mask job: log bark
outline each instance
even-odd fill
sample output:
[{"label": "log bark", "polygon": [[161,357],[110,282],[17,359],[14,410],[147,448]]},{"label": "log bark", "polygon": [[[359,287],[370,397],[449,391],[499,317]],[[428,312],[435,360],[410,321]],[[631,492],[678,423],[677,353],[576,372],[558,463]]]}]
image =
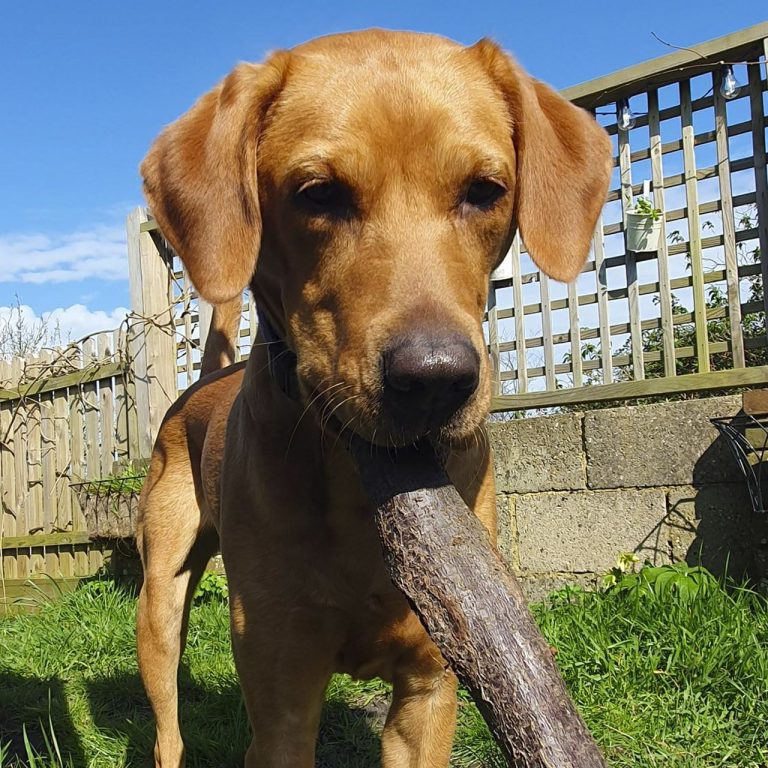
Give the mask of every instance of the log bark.
[{"label": "log bark", "polygon": [[430,446],[425,445],[392,454],[359,442],[351,444],[365,487],[377,506],[376,518],[380,539],[393,582],[405,594],[425,628],[479,708],[510,766],[517,768],[605,768],[604,760],[567,692],[550,649],[535,624],[518,583],[505,566],[479,520],[469,510],[447,478]]}]

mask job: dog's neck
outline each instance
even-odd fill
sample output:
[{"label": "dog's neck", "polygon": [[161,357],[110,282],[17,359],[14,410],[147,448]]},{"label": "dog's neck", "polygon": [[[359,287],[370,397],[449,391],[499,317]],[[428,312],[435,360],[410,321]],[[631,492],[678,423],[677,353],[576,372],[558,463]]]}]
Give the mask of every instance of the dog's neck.
[{"label": "dog's neck", "polygon": [[269,369],[271,377],[281,391],[287,396],[295,400],[299,398],[298,383],[296,373],[297,358],[295,354],[288,346],[285,341],[274,328],[261,306],[257,304],[257,316],[259,330],[265,342]]}]

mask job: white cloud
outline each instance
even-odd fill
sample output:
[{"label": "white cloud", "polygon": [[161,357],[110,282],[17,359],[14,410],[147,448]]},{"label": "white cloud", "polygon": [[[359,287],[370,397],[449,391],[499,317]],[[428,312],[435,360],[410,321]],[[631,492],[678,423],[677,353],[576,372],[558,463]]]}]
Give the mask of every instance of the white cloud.
[{"label": "white cloud", "polygon": [[59,235],[21,233],[0,235],[0,282],[11,282],[41,284],[79,281],[90,278],[113,281],[127,280],[127,259],[124,227],[120,226],[103,226]]},{"label": "white cloud", "polygon": [[41,321],[45,321],[51,334],[57,328],[63,342],[79,339],[86,335],[104,331],[111,331],[117,329],[128,313],[128,308],[118,307],[109,311],[97,310],[91,310],[83,304],[75,304],[68,307],[61,307],[38,315],[29,305],[21,305],[18,309],[14,306],[0,306],[0,322],[20,311],[26,325],[32,327]]}]

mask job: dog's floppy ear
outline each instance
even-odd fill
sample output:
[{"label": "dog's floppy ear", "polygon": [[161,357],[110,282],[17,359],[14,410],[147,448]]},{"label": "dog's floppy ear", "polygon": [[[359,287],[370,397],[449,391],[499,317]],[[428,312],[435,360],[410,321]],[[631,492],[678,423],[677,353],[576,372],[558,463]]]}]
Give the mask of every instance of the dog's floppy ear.
[{"label": "dog's floppy ear", "polygon": [[611,173],[611,145],[607,134],[586,111],[572,104],[546,85],[530,77],[512,59],[489,40],[482,40],[472,48],[480,56],[508,105],[517,164],[515,215],[525,246],[538,266],[551,277],[565,281],[575,279],[587,257],[597,218],[605,202]]},{"label": "dog's floppy ear", "polygon": [[248,284],[253,273],[260,245],[261,227],[257,181],[256,154],[260,125],[267,108],[279,91],[283,81],[285,54],[278,54],[262,65],[241,64],[214,89],[203,97],[185,114],[165,129],[154,143],[141,166],[146,198],[163,234],[180,256],[200,294],[213,304],[221,304],[238,296]]}]

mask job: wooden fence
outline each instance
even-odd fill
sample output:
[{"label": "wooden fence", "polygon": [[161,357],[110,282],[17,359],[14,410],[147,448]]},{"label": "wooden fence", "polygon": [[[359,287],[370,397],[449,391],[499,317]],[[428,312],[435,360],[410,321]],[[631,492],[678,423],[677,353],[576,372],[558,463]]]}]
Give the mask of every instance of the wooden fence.
[{"label": "wooden fence", "polygon": [[132,533],[138,491],[157,428],[176,391],[166,383],[175,378],[167,357],[154,361],[158,338],[174,338],[167,298],[164,308],[154,312],[152,290],[145,285],[145,293],[136,292],[138,306],[148,311],[146,315],[135,311],[120,330],[95,335],[61,349],[45,351],[34,357],[0,362],[0,611],[19,597],[48,593],[95,573],[109,560],[112,571],[119,571],[131,547],[122,541]]},{"label": "wooden fence", "polygon": [[[768,262],[760,256],[768,252],[768,183],[766,179],[766,52],[768,23],[565,90],[564,95],[593,114],[613,138],[614,170],[609,196],[596,230],[590,259],[576,282],[567,286],[552,282],[536,268],[517,239],[498,279],[491,282],[488,318],[489,347],[499,373],[495,386],[494,410],[515,410],[754,384],[768,381],[764,285]],[[653,206],[660,210],[663,229],[659,250],[635,253],[626,248],[625,216],[645,186]],[[725,64],[731,67],[742,88],[735,98],[726,99],[721,91]],[[634,127],[620,131],[616,114],[623,105],[634,113]]]},{"label": "wooden fence", "polygon": [[64,579],[92,574],[103,564],[104,547],[92,545],[75,483],[89,479],[96,480],[112,475],[115,464],[127,466],[131,458],[138,458],[136,411],[132,404],[135,394],[127,375],[126,333],[102,334],[61,350],[45,352],[36,357],[0,362],[0,495],[1,599],[15,594],[18,583],[38,573]]}]

